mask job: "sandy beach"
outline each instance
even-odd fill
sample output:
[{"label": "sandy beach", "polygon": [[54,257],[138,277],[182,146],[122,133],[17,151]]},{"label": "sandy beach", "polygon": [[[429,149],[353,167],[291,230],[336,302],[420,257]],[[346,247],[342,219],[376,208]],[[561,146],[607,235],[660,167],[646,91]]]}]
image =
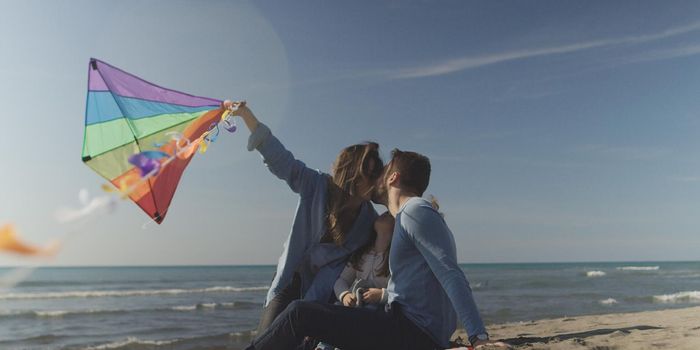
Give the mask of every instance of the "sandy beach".
[{"label": "sandy beach", "polygon": [[[632,313],[596,315],[573,317],[491,325],[488,328],[492,338],[504,341],[512,345],[516,349],[555,349],[559,350],[580,349],[602,350],[623,349],[700,349],[700,306],[690,308]],[[458,330],[453,338],[460,336],[465,339],[467,334],[462,330]]]}]

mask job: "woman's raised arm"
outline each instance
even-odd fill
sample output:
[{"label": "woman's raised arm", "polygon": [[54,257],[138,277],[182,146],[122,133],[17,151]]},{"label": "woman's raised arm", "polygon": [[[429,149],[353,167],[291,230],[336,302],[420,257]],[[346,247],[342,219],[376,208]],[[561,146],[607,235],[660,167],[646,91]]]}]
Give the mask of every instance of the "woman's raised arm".
[{"label": "woman's raised arm", "polygon": [[279,178],[285,181],[294,192],[303,196],[312,194],[317,185],[323,180],[323,175],[320,171],[308,168],[303,162],[295,158],[291,152],[290,153],[262,122],[261,124],[244,101],[234,102],[227,100],[222,103],[222,106],[229,109],[233,115],[241,117],[250,131],[251,135],[248,144],[248,150],[257,149],[263,157],[266,165],[271,172]]}]

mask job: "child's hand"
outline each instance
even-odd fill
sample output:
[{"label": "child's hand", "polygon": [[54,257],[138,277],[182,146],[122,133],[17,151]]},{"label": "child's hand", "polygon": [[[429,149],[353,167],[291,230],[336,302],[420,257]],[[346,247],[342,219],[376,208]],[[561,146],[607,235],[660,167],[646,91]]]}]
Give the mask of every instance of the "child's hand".
[{"label": "child's hand", "polygon": [[363,298],[363,302],[368,303],[379,303],[381,299],[382,295],[382,289],[378,288],[369,288],[363,295],[362,300]]},{"label": "child's hand", "polygon": [[355,296],[351,293],[346,293],[343,297],[342,304],[347,307],[351,307],[355,306],[356,302],[356,300]]}]

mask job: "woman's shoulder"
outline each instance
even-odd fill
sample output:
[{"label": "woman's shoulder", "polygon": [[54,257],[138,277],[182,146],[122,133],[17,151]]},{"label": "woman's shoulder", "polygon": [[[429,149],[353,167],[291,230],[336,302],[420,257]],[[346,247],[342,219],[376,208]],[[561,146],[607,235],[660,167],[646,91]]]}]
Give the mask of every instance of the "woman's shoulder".
[{"label": "woman's shoulder", "polygon": [[320,195],[322,199],[327,197],[328,187],[332,182],[332,179],[330,175],[318,169],[313,169],[315,181],[314,179],[314,187],[313,185],[314,190],[308,194],[316,197]]}]

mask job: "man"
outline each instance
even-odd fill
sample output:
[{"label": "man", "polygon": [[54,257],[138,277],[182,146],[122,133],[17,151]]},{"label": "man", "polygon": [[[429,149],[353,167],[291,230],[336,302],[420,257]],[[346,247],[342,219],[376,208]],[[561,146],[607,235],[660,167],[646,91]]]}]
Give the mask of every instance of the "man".
[{"label": "man", "polygon": [[490,341],[473,299],[471,290],[465,276],[457,263],[454,238],[442,217],[430,203],[421,198],[429,183],[430,165],[428,158],[417,153],[394,150],[377,187],[375,202],[386,205],[396,219],[389,262],[391,277],[387,290],[388,303],[386,308],[375,310],[355,308],[301,301],[295,301],[275,320],[268,330],[259,335],[248,349],[269,350],[294,349],[307,335],[346,350],[394,349],[409,350],[429,350],[448,347],[449,337],[455,331],[457,316],[467,329],[470,342],[476,346],[490,344],[507,347],[504,343],[494,343]]}]

